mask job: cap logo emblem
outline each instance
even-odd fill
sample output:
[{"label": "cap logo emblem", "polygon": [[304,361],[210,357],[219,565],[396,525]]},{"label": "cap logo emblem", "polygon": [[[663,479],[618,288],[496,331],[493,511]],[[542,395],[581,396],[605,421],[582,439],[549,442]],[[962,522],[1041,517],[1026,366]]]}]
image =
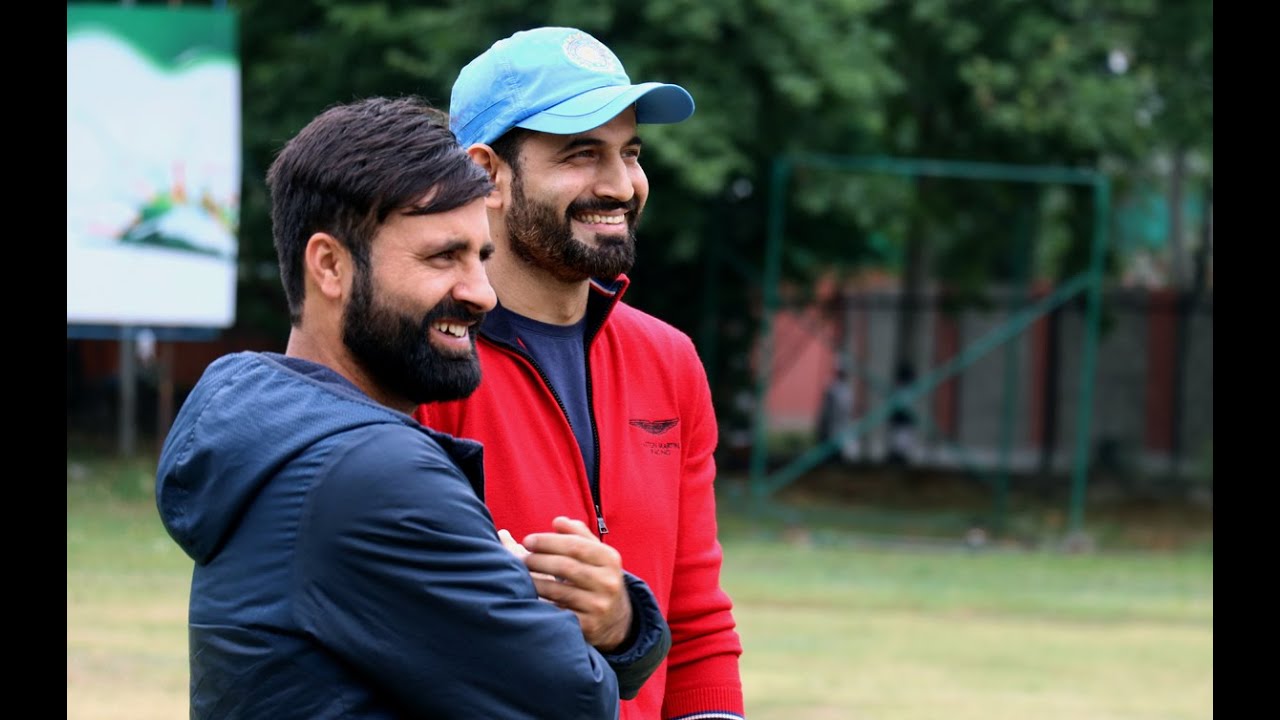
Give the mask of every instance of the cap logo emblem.
[{"label": "cap logo emblem", "polygon": [[585,69],[597,72],[610,73],[622,72],[621,64],[610,50],[598,40],[582,32],[576,32],[567,37],[562,46],[565,57],[572,63]]}]

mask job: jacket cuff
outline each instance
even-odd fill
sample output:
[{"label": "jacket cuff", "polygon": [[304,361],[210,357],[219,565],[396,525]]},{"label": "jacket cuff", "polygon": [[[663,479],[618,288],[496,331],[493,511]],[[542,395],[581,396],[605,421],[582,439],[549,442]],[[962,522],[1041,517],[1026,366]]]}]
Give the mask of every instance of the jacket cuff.
[{"label": "jacket cuff", "polygon": [[632,630],[629,634],[634,638],[630,644],[614,653],[601,653],[617,676],[620,698],[627,701],[635,697],[644,683],[664,661],[671,647],[671,632],[654,596],[644,581],[624,570],[624,578],[632,609]]},{"label": "jacket cuff", "polygon": [[740,686],[725,687],[709,686],[676,693],[668,693],[664,701],[664,718],[671,720],[742,720],[745,716],[742,691]]}]

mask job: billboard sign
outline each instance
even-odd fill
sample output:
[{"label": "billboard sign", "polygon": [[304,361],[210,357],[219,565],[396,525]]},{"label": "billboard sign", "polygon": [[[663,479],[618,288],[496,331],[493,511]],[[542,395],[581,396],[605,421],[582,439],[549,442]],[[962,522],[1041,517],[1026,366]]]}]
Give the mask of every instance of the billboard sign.
[{"label": "billboard sign", "polygon": [[162,326],[224,328],[234,324],[241,170],[240,73],[234,13],[206,8],[154,8],[68,5],[67,49],[67,324]]}]

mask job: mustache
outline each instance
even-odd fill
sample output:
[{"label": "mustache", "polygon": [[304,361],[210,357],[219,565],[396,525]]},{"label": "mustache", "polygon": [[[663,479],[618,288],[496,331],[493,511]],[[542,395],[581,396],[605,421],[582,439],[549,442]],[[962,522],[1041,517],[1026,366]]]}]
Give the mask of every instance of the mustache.
[{"label": "mustache", "polygon": [[621,209],[633,214],[638,210],[638,200],[634,195],[630,200],[625,202],[594,198],[574,201],[567,209],[567,214],[571,216],[577,214],[595,211],[609,211]]},{"label": "mustache", "polygon": [[457,301],[451,297],[445,297],[424,315],[422,323],[424,332],[434,322],[441,320],[450,320],[466,322],[473,322],[477,325],[482,322],[486,315],[484,311],[477,311],[465,304]]}]

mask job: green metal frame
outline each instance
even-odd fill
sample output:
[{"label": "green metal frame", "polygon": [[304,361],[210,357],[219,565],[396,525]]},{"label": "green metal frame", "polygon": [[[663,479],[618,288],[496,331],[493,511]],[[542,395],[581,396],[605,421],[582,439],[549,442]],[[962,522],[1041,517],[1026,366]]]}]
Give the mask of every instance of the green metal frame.
[{"label": "green metal frame", "polygon": [[968,345],[960,354],[889,396],[883,403],[850,425],[844,433],[855,437],[888,418],[894,408],[912,403],[968,367],[996,347],[1023,333],[1034,321],[1083,292],[1086,297],[1086,333],[1082,361],[1068,522],[1069,531],[1080,532],[1083,526],[1094,383],[1101,314],[1101,297],[1110,208],[1110,181],[1104,174],[1091,170],[1051,166],[1035,166],[870,156],[837,156],[805,154],[775,158],[771,174],[768,234],[763,278],[764,308],[760,331],[760,349],[750,479],[752,498],[760,503],[838,451],[839,437],[813,448],[771,474],[767,471],[767,409],[765,401],[773,366],[773,318],[778,310],[788,186],[795,167],[831,169],[852,173],[934,177],[987,181],[1082,185],[1094,188],[1094,220],[1089,269],[1063,282],[1052,294],[1013,314],[1004,324]]}]

